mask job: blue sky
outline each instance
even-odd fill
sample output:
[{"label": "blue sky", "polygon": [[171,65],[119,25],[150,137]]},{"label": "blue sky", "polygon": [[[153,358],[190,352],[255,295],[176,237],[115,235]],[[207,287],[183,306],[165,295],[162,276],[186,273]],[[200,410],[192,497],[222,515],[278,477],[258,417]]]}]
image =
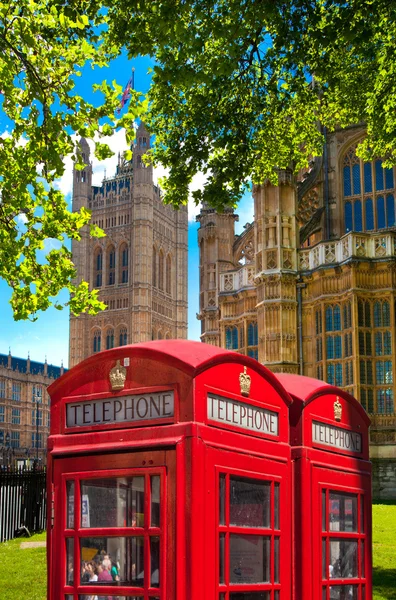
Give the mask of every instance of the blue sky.
[{"label": "blue sky", "polygon": [[[11,289],[0,279],[0,353],[8,353],[10,347],[13,355],[26,358],[29,352],[32,360],[44,361],[46,356],[49,364],[60,365],[61,361],[68,367],[69,321],[69,313],[67,309],[60,311],[51,309],[39,314],[38,320],[34,322],[24,321],[14,322],[10,305]],[[82,77],[76,79],[76,92],[82,95],[89,100],[94,101],[95,97],[92,91],[92,84],[100,82],[104,79],[111,81],[115,79],[123,87],[131,76],[131,66],[135,67],[135,88],[139,91],[146,92],[150,84],[150,77],[148,70],[153,62],[145,56],[130,62],[125,55],[113,61],[109,68],[92,70],[88,68],[84,69]],[[188,272],[188,322],[189,326],[188,337],[193,340],[199,340],[200,325],[195,316],[199,310],[198,267],[199,262],[198,255],[197,235],[198,225],[194,220],[199,209],[189,204],[189,220],[188,243],[189,249]],[[253,219],[253,199],[248,195],[243,199],[237,212],[240,217],[235,233],[240,233],[245,223]],[[100,184],[105,171],[108,177],[114,174],[117,156],[100,163],[94,161],[94,184]],[[59,186],[70,201],[72,185],[71,160],[66,160],[66,170]],[[109,143],[116,154],[126,149],[123,132],[119,131]],[[4,116],[0,113],[0,135],[4,133],[8,124]],[[62,301],[67,301],[68,295],[64,291],[58,298]],[[199,187],[203,177],[197,176],[194,187]],[[158,170],[157,176],[161,176],[162,172]]]}]

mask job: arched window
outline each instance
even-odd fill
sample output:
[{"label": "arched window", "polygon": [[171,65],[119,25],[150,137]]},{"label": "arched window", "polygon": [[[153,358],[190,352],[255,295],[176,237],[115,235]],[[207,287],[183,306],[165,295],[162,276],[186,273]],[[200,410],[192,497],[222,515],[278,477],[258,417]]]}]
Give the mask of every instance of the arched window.
[{"label": "arched window", "polygon": [[235,325],[234,327],[228,327],[225,329],[226,345],[226,349],[235,350],[239,348],[238,341],[238,329]]},{"label": "arched window", "polygon": [[249,323],[248,328],[248,346],[254,346],[258,345],[258,330],[257,323]]},{"label": "arched window", "polygon": [[103,260],[103,254],[101,249],[97,249],[94,255],[94,282],[95,287],[101,287],[102,285]]},{"label": "arched window", "polygon": [[114,331],[113,329],[109,329],[107,330],[106,339],[106,349],[110,349],[114,347]]},{"label": "arched window", "polygon": [[99,330],[95,330],[93,334],[93,353],[96,353],[101,351],[101,331]]},{"label": "arched window", "polygon": [[158,286],[160,290],[164,290],[164,254],[162,250],[160,250],[159,255],[158,276]]},{"label": "arched window", "polygon": [[345,232],[354,231],[369,231],[382,229],[395,226],[396,219],[394,197],[395,199],[394,168],[384,168],[381,160],[370,162],[364,162],[356,156],[356,144],[348,149],[344,157],[343,168],[344,214],[344,220]]},{"label": "arched window", "polygon": [[124,327],[120,329],[119,334],[119,346],[123,346],[127,345],[127,329]]},{"label": "arched window", "polygon": [[166,293],[170,295],[171,293],[171,282],[172,264],[171,257],[168,253],[166,260]]},{"label": "arched window", "polygon": [[155,247],[153,247],[152,264],[152,283],[153,287],[157,287],[157,252]]},{"label": "arched window", "polygon": [[162,332],[163,331],[159,330],[157,335],[157,339],[160,340],[162,340],[163,339]]},{"label": "arched window", "polygon": [[129,261],[128,252],[128,246],[126,245],[122,245],[124,246],[121,246],[119,255],[120,257],[120,273],[119,282],[123,283],[127,283],[128,281],[128,265]]},{"label": "arched window", "polygon": [[107,254],[108,259],[107,263],[108,271],[108,285],[114,285],[115,283],[115,265],[116,259],[115,250],[114,246],[110,246],[108,249]]}]

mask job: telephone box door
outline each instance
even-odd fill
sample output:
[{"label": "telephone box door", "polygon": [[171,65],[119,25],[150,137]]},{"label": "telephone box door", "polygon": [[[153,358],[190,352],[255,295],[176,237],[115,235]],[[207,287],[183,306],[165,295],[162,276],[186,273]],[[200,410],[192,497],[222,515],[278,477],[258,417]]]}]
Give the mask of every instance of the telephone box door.
[{"label": "telephone box door", "polygon": [[371,503],[370,476],[363,473],[354,474],[314,466],[312,515],[313,521],[313,581],[314,597],[323,600],[368,600],[371,596],[370,556],[371,536],[371,526],[370,511]]},{"label": "telephone box door", "polygon": [[54,497],[57,519],[53,526],[52,561],[53,568],[50,572],[52,597],[64,600],[83,600],[94,598],[106,600],[126,600],[131,597],[146,600],[169,600],[174,598],[174,560],[175,452],[167,450],[107,455],[88,455],[54,460]]},{"label": "telephone box door", "polygon": [[212,508],[208,513],[212,515],[211,525],[215,534],[213,553],[215,599],[220,600],[286,600],[290,599],[291,525],[290,521],[291,503],[287,464],[268,458],[261,458],[219,450],[210,449],[208,453],[212,466],[208,473],[208,490],[217,490],[211,501]]}]

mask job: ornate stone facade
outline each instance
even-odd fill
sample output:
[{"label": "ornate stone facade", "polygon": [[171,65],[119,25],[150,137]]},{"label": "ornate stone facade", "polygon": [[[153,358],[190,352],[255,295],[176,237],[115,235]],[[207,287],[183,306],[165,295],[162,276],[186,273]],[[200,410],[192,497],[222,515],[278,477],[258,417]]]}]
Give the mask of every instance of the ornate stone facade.
[{"label": "ornate stone facade", "polygon": [[154,185],[152,167],[144,165],[143,156],[150,147],[150,136],[144,126],[140,125],[137,132],[132,162],[120,157],[115,177],[105,179],[100,187],[92,186],[92,166],[90,162],[89,147],[85,140],[81,140],[81,150],[86,167],[83,171],[74,170],[73,191],[73,209],[77,210],[84,205],[92,211],[92,221],[100,226],[106,233],[106,237],[96,240],[89,237],[88,230],[84,232],[81,241],[72,243],[73,259],[77,268],[78,278],[88,281],[91,286],[98,289],[100,298],[107,304],[107,310],[96,316],[84,315],[70,318],[70,342],[69,365],[73,366],[95,352],[121,345],[158,339],[187,338],[187,210],[184,206],[178,211],[163,204],[160,189]]},{"label": "ornate stone facade", "polygon": [[[358,398],[371,417],[371,455],[375,462],[374,490],[376,497],[396,497],[396,481],[391,477],[396,459],[396,414],[395,409],[396,345],[396,168],[384,169],[381,160],[365,163],[356,156],[356,145],[364,134],[363,128],[355,127],[328,135],[323,157],[313,160],[308,170],[295,179],[287,170],[279,173],[278,187],[267,183],[253,188],[255,220],[237,237],[233,227],[238,217],[231,211],[219,216],[205,206],[199,215],[200,275],[200,317],[202,326],[202,340],[255,357],[275,372],[299,373],[327,381],[345,389]],[[241,248],[249,248],[242,257]]]}]

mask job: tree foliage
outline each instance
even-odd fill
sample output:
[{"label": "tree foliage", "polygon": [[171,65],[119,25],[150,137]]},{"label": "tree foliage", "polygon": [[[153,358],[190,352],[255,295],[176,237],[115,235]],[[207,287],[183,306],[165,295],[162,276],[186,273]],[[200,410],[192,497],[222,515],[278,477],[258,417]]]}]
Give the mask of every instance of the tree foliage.
[{"label": "tree foliage", "polygon": [[176,206],[186,201],[188,186],[195,173],[200,170],[207,172],[208,180],[204,189],[195,193],[196,201],[206,200],[218,208],[234,204],[241,196],[245,184],[252,180],[259,183],[268,178],[276,181],[276,169],[293,166],[296,171],[307,163],[310,157],[321,154],[323,145],[322,127],[332,130],[364,122],[367,127],[367,137],[359,149],[363,157],[383,156],[389,163],[396,163],[396,123],[394,107],[396,97],[395,58],[396,4],[385,0],[166,0],[138,1],[118,0],[111,7],[111,38],[126,46],[131,57],[143,52],[153,55],[156,59],[150,96],[150,114],[148,122],[156,138],[152,159],[170,168],[170,174],[165,184],[166,199]]},{"label": "tree foliage", "polygon": [[[236,204],[250,181],[276,180],[277,170],[292,166],[297,171],[323,149],[323,126],[330,130],[365,123],[368,134],[358,150],[363,158],[383,157],[387,166],[396,163],[396,43],[396,5],[386,0],[132,0],[20,0],[0,3],[0,96],[2,108],[11,126],[0,138],[0,274],[13,288],[12,302],[15,318],[26,318],[48,307],[60,289],[67,288],[71,293],[70,307],[73,312],[95,312],[102,306],[95,291],[90,292],[86,283],[74,285],[75,270],[67,244],[68,238],[80,239],[82,228],[89,224],[89,211],[71,212],[55,182],[64,172],[63,158],[74,153],[74,133],[90,138],[111,134],[119,126],[126,127],[130,140],[133,135],[132,121],[143,114],[144,106],[134,92],[127,112],[118,121],[115,116],[121,89],[116,83],[97,85],[100,101],[96,106],[74,92],[75,81],[85,64],[102,67],[126,48],[129,56],[151,55],[155,64],[148,96],[149,108],[144,118],[155,138],[150,160],[170,169],[164,184],[165,200],[176,207],[187,202],[189,185],[198,170],[207,174],[207,184],[194,194],[196,202],[205,201],[219,209]],[[47,239],[57,239],[60,246],[41,257]],[[109,155],[107,144],[97,143],[96,156],[103,158]],[[77,155],[78,167],[83,168],[82,158]],[[101,233],[91,228],[93,236]]]},{"label": "tree foliage", "polygon": [[[90,291],[85,281],[77,285],[68,239],[80,240],[82,228],[90,222],[90,212],[84,208],[78,212],[71,212],[55,181],[64,174],[64,157],[72,155],[79,168],[83,168],[82,157],[75,153],[76,135],[91,138],[111,134],[116,125],[128,124],[141,110],[136,93],[130,113],[117,122],[114,115],[119,102],[120,86],[103,83],[97,86],[99,98],[96,106],[75,92],[75,82],[86,65],[93,68],[105,66],[120,51],[108,42],[104,43],[103,33],[106,29],[106,18],[100,2],[84,0],[69,3],[44,0],[19,0],[0,3],[0,101],[3,117],[8,126],[0,138],[0,275],[12,288],[11,302],[15,319],[35,318],[37,311],[48,308],[59,291],[66,287],[71,293],[69,305],[74,314],[85,310],[93,314],[105,306],[98,299],[97,291]],[[103,159],[110,154],[106,144],[97,142],[96,156]],[[101,236],[101,231],[91,225],[91,235]],[[63,307],[54,301],[57,308]]]}]

